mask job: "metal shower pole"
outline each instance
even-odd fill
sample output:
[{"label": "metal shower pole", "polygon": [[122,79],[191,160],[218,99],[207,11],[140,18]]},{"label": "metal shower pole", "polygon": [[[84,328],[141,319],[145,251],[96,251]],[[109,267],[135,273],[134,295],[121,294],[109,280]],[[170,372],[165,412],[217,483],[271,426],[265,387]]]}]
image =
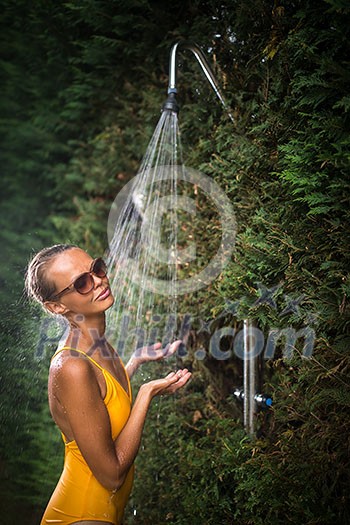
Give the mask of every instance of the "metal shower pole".
[{"label": "metal shower pole", "polygon": [[247,432],[251,435],[255,433],[255,424],[257,409],[257,404],[255,399],[257,374],[257,356],[255,355],[254,348],[252,344],[252,324],[249,319],[245,319],[243,323],[243,338],[244,342],[243,353],[243,416],[244,426]]}]

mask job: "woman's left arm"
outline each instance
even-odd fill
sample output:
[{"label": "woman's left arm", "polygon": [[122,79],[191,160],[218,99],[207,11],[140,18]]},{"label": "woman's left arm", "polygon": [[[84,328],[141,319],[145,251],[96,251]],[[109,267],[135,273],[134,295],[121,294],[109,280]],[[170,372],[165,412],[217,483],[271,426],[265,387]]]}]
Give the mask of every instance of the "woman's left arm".
[{"label": "woman's left arm", "polygon": [[141,364],[152,361],[158,361],[174,354],[182,342],[182,340],[177,340],[171,344],[166,345],[163,349],[160,342],[152,345],[139,348],[135,350],[125,367],[125,368],[130,379],[134,374],[137,370]]}]

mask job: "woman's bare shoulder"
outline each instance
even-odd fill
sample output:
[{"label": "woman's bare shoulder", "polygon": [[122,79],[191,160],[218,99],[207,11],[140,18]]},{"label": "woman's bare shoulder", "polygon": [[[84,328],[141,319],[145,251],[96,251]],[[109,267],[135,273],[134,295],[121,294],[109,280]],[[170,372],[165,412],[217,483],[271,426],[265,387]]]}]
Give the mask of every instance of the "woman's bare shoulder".
[{"label": "woman's bare shoulder", "polygon": [[56,385],[69,381],[70,384],[77,384],[81,385],[87,382],[91,382],[95,377],[92,366],[87,357],[83,354],[73,349],[67,349],[56,354],[51,361],[49,373],[50,379],[55,381]]}]

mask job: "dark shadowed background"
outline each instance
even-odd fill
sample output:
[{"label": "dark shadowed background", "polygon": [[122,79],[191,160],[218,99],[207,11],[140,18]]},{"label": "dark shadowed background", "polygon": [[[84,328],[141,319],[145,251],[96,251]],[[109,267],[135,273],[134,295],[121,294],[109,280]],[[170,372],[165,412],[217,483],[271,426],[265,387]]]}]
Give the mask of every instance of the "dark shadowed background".
[{"label": "dark shadowed background", "polygon": [[[39,308],[29,305],[22,292],[26,263],[34,251],[56,242],[75,242],[96,257],[105,251],[108,210],[118,191],[136,172],[155,127],[166,93],[170,45],[183,38],[196,42],[208,56],[235,116],[235,125],[227,118],[190,53],[182,52],[179,64],[180,127],[186,163],[212,177],[232,200],[238,223],[237,247],[231,262],[206,290],[181,298],[181,309],[192,308],[202,320],[213,319],[223,311],[227,300],[238,302],[238,312],[219,318],[226,327],[249,315],[267,333],[271,328],[312,326],[317,336],[311,359],[302,359],[299,347],[287,361],[280,350],[266,364],[265,385],[274,396],[274,406],[269,414],[260,414],[258,438],[251,441],[243,432],[239,408],[231,395],[240,365],[235,357],[219,362],[209,355],[200,361],[193,356],[198,347],[208,348],[210,333],[191,333],[186,361],[194,372],[191,385],[174,399],[162,399],[151,411],[137,465],[135,486],[126,517],[127,525],[188,525],[345,524],[350,522],[349,493],[349,364],[349,209],[350,9],[344,0],[313,1],[217,0],[171,1],[139,0],[1,1],[1,155],[0,260],[1,312],[0,373],[1,377],[0,500],[2,525],[37,524],[57,480],[63,461],[63,443],[48,413],[46,388],[48,364],[55,343],[47,343],[39,360],[36,353],[43,317]],[[268,288],[280,284],[275,306],[259,301],[259,282]],[[298,307],[281,316],[289,300],[302,298]]]}]

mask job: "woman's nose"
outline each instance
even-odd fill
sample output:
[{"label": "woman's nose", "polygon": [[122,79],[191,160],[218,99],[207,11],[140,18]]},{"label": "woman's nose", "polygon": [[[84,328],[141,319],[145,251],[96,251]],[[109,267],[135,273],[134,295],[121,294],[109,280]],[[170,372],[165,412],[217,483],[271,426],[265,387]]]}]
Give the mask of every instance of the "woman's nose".
[{"label": "woman's nose", "polygon": [[92,275],[94,282],[94,288],[96,288],[101,285],[101,282],[102,284],[104,278],[103,277],[99,277],[93,273]]}]

